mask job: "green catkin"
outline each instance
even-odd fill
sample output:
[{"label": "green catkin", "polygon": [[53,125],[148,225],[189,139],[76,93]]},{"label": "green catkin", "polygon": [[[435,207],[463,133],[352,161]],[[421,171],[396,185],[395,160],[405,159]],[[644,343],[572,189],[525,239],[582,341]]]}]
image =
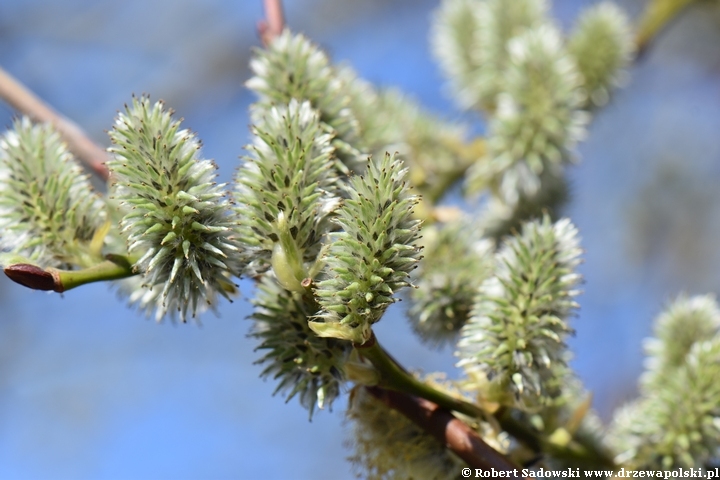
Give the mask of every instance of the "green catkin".
[{"label": "green catkin", "polygon": [[421,250],[415,245],[418,239],[419,221],[412,218],[412,210],[419,198],[412,195],[406,181],[407,168],[393,156],[387,155],[379,161],[371,160],[364,175],[351,177],[348,198],[338,210],[336,222],[343,231],[331,234],[333,238],[323,259],[326,264],[326,278],[318,283],[315,292],[322,310],[310,326],[318,335],[340,338],[362,344],[371,337],[371,325],[378,321],[388,306],[397,300],[392,296],[401,288],[409,284],[409,272],[417,265]]},{"label": "green catkin", "polygon": [[264,271],[272,265],[278,278],[289,288],[298,289],[300,284],[309,273],[305,267],[317,259],[324,235],[333,228],[329,218],[339,202],[337,178],[333,164],[333,149],[330,135],[323,132],[318,115],[308,102],[300,103],[292,99],[287,106],[271,107],[254,125],[254,142],[246,148],[250,154],[236,176],[236,188],[237,212],[242,241],[251,255],[249,271],[257,273]]},{"label": "green catkin", "polygon": [[52,126],[48,124],[33,125],[27,116],[14,121],[13,128],[0,137],[0,233],[0,248],[25,257],[41,266],[65,268],[87,267],[102,260],[100,251],[90,252],[90,245],[97,231],[106,222],[107,214],[103,201],[93,190],[87,176],[68,150],[65,144]]},{"label": "green catkin", "polygon": [[508,46],[509,57],[503,90],[497,97],[497,108],[491,120],[487,154],[472,167],[467,180],[468,191],[472,193],[488,188],[507,205],[514,205],[522,198],[533,198],[541,190],[541,176],[547,172],[560,174],[562,166],[572,160],[571,153],[576,143],[584,137],[588,114],[581,110],[583,100],[582,81],[574,61],[565,51],[559,31],[550,25],[543,25],[511,40]]},{"label": "green catkin", "polygon": [[434,346],[442,345],[456,340],[459,331],[469,318],[479,286],[492,272],[493,242],[481,239],[468,220],[461,220],[445,225],[434,225],[423,229],[423,258],[419,268],[413,276],[414,284],[418,287],[409,291],[410,307],[407,313],[414,331],[424,342]]},{"label": "green catkin", "polygon": [[568,49],[577,61],[578,69],[584,80],[584,88],[587,94],[586,107],[601,107],[609,101],[611,90],[622,83],[624,69],[629,65],[635,50],[634,40],[628,17],[618,6],[611,2],[605,1],[589,8],[582,13],[568,41]]},{"label": "green catkin", "polygon": [[579,263],[580,248],[576,229],[568,219],[562,219],[553,224],[547,218],[526,223],[519,235],[508,239],[497,254],[494,275],[481,284],[469,322],[462,329],[457,351],[460,366],[464,367],[471,377],[488,378],[487,394],[490,400],[530,410],[546,405],[559,397],[566,370],[567,350],[565,339],[572,330],[566,322],[577,306],[573,298],[578,294],[576,287],[581,277],[574,271]]},{"label": "green catkin", "polygon": [[322,338],[315,335],[308,326],[308,318],[316,313],[314,302],[310,302],[301,294],[288,291],[281,287],[273,276],[266,273],[259,282],[257,293],[253,302],[254,310],[250,318],[254,323],[251,336],[261,341],[257,349],[268,352],[256,362],[266,366],[261,375],[272,378],[279,381],[276,392],[287,392],[287,401],[298,395],[301,404],[308,409],[311,418],[316,405],[320,408],[331,405],[340,392],[343,378],[342,369],[350,349],[350,343],[332,338]]},{"label": "green catkin", "polygon": [[316,45],[300,34],[294,34],[287,30],[274,39],[266,49],[258,49],[250,63],[254,76],[246,82],[246,86],[259,97],[251,116],[254,121],[266,111],[277,105],[286,105],[293,99],[299,102],[309,101],[314,110],[319,112],[321,122],[325,130],[333,136],[333,145],[336,149],[336,154],[341,163],[337,165],[339,169],[345,172],[362,169],[363,156],[357,145],[360,139],[358,123],[350,107],[347,80],[342,78],[332,66],[326,54]]},{"label": "green catkin", "polygon": [[215,183],[216,164],[199,156],[200,142],[193,133],[183,129],[161,102],[151,103],[148,97],[137,98],[118,116],[110,136],[113,143],[109,150],[113,156],[107,164],[114,180],[111,191],[123,213],[120,229],[127,240],[128,252],[137,258],[133,266],[142,277],[145,290],[132,292],[130,298],[138,302],[142,310],[151,311],[154,307],[158,321],[168,313],[179,316],[184,323],[189,312],[194,317],[199,309],[214,305],[217,293],[226,297],[235,289],[229,279],[242,273],[245,261],[236,233],[237,219],[222,185]]}]

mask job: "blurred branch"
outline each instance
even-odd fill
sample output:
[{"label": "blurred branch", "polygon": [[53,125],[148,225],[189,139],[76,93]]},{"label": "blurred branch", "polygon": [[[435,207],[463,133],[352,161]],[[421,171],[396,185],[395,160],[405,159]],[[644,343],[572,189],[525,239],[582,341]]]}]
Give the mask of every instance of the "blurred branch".
[{"label": "blurred branch", "polygon": [[639,24],[636,40],[638,58],[642,57],[651,43],[667,25],[679,15],[683,9],[695,0],[650,0],[643,14]]},{"label": "blurred branch", "polygon": [[0,97],[8,103],[11,107],[28,116],[34,121],[51,123],[59,132],[70,150],[95,174],[100,178],[107,181],[109,173],[105,165],[107,154],[103,148],[95,144],[77,124],[57,113],[18,81],[0,67]]},{"label": "blurred branch", "polygon": [[435,438],[466,462],[470,467],[487,470],[493,468],[499,471],[514,472],[516,477],[518,468],[505,457],[486,443],[468,426],[450,413],[433,402],[407,394],[378,387],[366,387],[371,394],[391,408],[395,409]]},{"label": "blurred branch", "polygon": [[264,6],[266,19],[260,20],[257,26],[258,32],[263,44],[266,46],[276,37],[280,35],[285,27],[284,15],[282,5],[282,0],[264,0]]}]

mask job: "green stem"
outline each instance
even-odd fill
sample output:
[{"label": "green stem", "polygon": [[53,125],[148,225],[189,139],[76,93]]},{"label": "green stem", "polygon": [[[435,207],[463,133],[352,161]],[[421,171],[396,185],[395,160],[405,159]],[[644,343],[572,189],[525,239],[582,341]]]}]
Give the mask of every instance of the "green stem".
[{"label": "green stem", "polygon": [[471,417],[478,418],[485,416],[484,412],[475,405],[450,396],[435,389],[418,380],[399,366],[380,345],[373,333],[370,339],[362,345],[354,345],[355,349],[364,357],[371,361],[373,365],[381,374],[380,386],[389,389],[415,395],[435,403],[446,409],[458,412]]},{"label": "green stem", "polygon": [[131,261],[125,257],[114,255],[107,260],[86,269],[70,271],[51,268],[46,269],[57,278],[57,283],[60,289],[55,291],[62,292],[90,283],[120,279],[132,276],[138,273],[133,271]]},{"label": "green stem", "polygon": [[13,263],[4,268],[4,272],[10,279],[22,285],[32,289],[48,291],[63,292],[88,283],[120,279],[136,275],[132,268],[132,260],[124,256],[116,255],[107,255],[107,260],[85,269],[72,271],[53,268],[44,269],[31,263]]},{"label": "green stem", "polygon": [[423,169],[423,165],[418,165],[414,168],[426,170],[418,175],[422,180],[414,184],[422,193],[422,200],[415,208],[415,218],[421,219],[427,224],[433,223],[437,220],[434,215],[434,208],[452,186],[463,178],[468,170],[477,160],[485,154],[486,148],[486,138],[478,137],[468,143],[458,144],[453,142],[444,145],[456,154],[458,159],[457,163],[449,170],[435,173],[432,184],[426,183],[425,179],[428,169]]},{"label": "green stem", "polygon": [[459,165],[457,169],[442,175],[438,181],[428,189],[426,195],[427,199],[432,205],[436,205],[440,201],[447,191],[449,189],[465,176],[465,174],[468,169],[474,162],[465,162]]}]

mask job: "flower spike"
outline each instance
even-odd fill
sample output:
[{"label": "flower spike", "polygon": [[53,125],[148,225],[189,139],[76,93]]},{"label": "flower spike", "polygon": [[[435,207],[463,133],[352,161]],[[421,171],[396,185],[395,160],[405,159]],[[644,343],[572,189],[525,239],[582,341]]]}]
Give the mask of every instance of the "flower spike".
[{"label": "flower spike", "polygon": [[308,409],[311,418],[316,404],[320,408],[331,406],[334,399],[339,395],[343,377],[343,366],[350,349],[350,344],[333,338],[321,338],[314,334],[308,326],[308,318],[315,313],[316,304],[309,302],[300,294],[283,289],[271,275],[263,275],[258,287],[257,295],[253,303],[256,309],[250,318],[255,322],[251,336],[262,341],[256,349],[268,352],[255,363],[268,365],[261,375],[265,377],[272,376],[279,381],[276,391],[289,391],[287,402],[299,393],[300,403]]},{"label": "flower spike", "polygon": [[337,182],[332,156],[331,136],[323,132],[317,112],[311,108],[310,103],[291,100],[287,106],[272,107],[259,120],[254,128],[254,143],[246,148],[251,153],[237,175],[236,199],[242,240],[252,254],[251,271],[262,272],[272,265],[278,279],[286,288],[302,291],[300,283],[310,275],[305,266],[317,260],[323,236],[333,227],[328,217],[338,205]]},{"label": "flower spike", "polygon": [[529,410],[546,405],[561,394],[561,387],[566,374],[567,349],[564,338],[572,331],[566,320],[578,306],[573,299],[579,292],[575,289],[581,277],[574,271],[579,262],[580,249],[576,229],[567,218],[552,224],[547,216],[542,220],[527,223],[519,236],[511,237],[497,255],[495,274],[481,285],[470,320],[462,329],[457,354],[460,366],[464,367],[470,376],[480,374],[490,382],[489,396],[491,400]]},{"label": "flower spike", "polygon": [[108,166],[115,181],[111,190],[124,215],[120,223],[122,233],[126,236],[129,253],[138,258],[133,267],[142,275],[146,291],[135,293],[132,297],[141,301],[141,308],[156,308],[158,320],[168,313],[179,312],[182,322],[186,321],[188,311],[193,315],[206,305],[213,306],[216,293],[227,297],[231,286],[230,277],[240,275],[245,261],[235,234],[237,221],[222,185],[215,183],[215,164],[199,156],[200,142],[193,133],[183,129],[161,102],[151,103],[147,96],[134,100],[124,113],[120,113],[110,134],[113,144],[109,151],[114,155]]},{"label": "flower spike", "polygon": [[50,124],[33,125],[26,116],[14,122],[14,128],[0,137],[0,248],[24,256],[43,267],[71,268],[89,266],[101,260],[102,237],[97,244],[97,248],[91,248],[97,233],[106,220],[105,207],[101,199],[93,190],[87,176],[69,152],[58,134]]},{"label": "flower spike", "polygon": [[332,234],[334,238],[324,258],[327,266],[327,278],[319,282],[316,292],[322,311],[309,325],[318,335],[340,338],[362,344],[370,338],[372,324],[378,321],[388,306],[397,300],[392,296],[399,288],[409,285],[409,272],[415,268],[420,256],[420,249],[415,245],[418,239],[419,221],[412,219],[412,209],[418,201],[418,197],[411,194],[405,180],[407,169],[393,156],[387,155],[380,161],[371,161],[365,175],[351,177],[348,193],[349,197],[338,211],[337,223],[344,231]]},{"label": "flower spike", "polygon": [[582,14],[569,41],[568,50],[575,57],[580,72],[584,79],[584,87],[587,93],[586,106],[601,106],[607,103],[612,89],[621,83],[624,68],[629,64],[634,53],[635,46],[629,20],[624,12],[612,2],[607,1],[590,7]]}]

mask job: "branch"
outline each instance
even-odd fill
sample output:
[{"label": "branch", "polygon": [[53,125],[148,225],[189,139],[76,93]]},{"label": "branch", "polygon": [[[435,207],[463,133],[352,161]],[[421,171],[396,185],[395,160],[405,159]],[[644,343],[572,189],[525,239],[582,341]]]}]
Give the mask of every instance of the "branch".
[{"label": "branch", "polygon": [[380,386],[386,388],[415,395],[433,402],[449,410],[453,410],[474,418],[482,418],[486,415],[482,410],[472,404],[450,396],[433,388],[418,380],[402,368],[379,344],[373,331],[371,338],[362,345],[355,344],[354,347],[363,357],[367,358],[381,374]]},{"label": "branch", "polygon": [[606,452],[598,450],[588,439],[581,436],[574,436],[569,445],[557,445],[546,439],[532,428],[515,418],[512,409],[502,408],[491,414],[468,402],[447,395],[420,381],[410,374],[381,347],[373,333],[371,338],[362,345],[353,345],[361,355],[369,360],[380,374],[379,386],[386,389],[419,397],[449,411],[455,411],[474,418],[482,419],[492,415],[502,428],[530,449],[538,453],[546,452],[561,458],[572,458],[600,468],[614,468],[613,457]]},{"label": "branch", "polygon": [[263,0],[266,17],[266,19],[259,21],[257,25],[258,33],[262,41],[263,45],[268,46],[274,38],[280,35],[285,27],[284,15],[282,5],[282,0]]},{"label": "branch", "polygon": [[109,173],[105,165],[107,154],[105,150],[93,142],[77,124],[59,114],[9,74],[0,67],[0,97],[12,107],[22,113],[29,116],[33,121],[51,123],[57,130],[67,144],[68,148],[95,174],[103,180],[107,181]]},{"label": "branch", "polygon": [[637,52],[636,59],[640,59],[646,52],[652,42],[666,26],[678,16],[682,11],[686,7],[695,0],[651,0],[641,18],[638,28],[638,33],[636,38]]},{"label": "branch", "polygon": [[500,471],[514,472],[514,476],[518,477],[518,468],[509,460],[486,443],[469,427],[450,413],[433,402],[407,394],[376,387],[366,387],[367,391],[391,408],[395,409],[435,438],[466,462],[470,467],[485,470],[494,469]]}]

